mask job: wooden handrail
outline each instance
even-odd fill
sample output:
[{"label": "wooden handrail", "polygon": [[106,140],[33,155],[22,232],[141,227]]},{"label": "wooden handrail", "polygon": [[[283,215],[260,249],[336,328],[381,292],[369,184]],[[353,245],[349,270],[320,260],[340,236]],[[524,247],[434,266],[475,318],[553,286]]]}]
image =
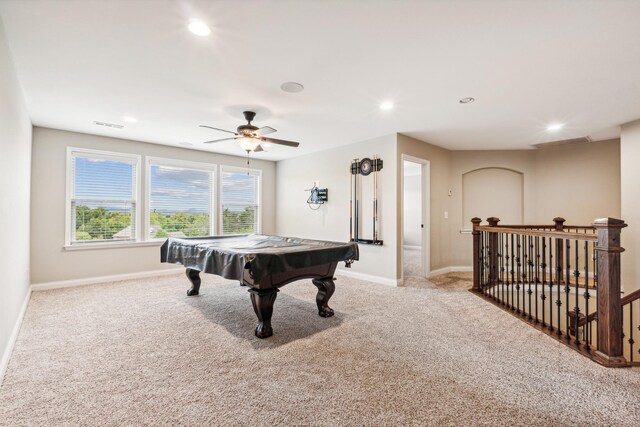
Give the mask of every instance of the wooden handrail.
[{"label": "wooden handrail", "polygon": [[[547,224],[543,225],[520,225],[512,224],[514,225],[506,224],[501,225],[497,225],[496,227],[514,228],[521,229],[543,229],[556,230],[556,226]],[[565,225],[562,227],[566,230],[567,229],[577,229],[594,230],[595,232],[595,228],[591,225]]]},{"label": "wooden handrail", "polygon": [[[640,289],[639,289],[621,299],[621,306],[628,304],[636,300],[640,299]],[[579,319],[578,326],[581,327],[587,323],[596,320],[597,316],[597,312],[593,312],[585,317]]]},{"label": "wooden handrail", "polygon": [[640,299],[640,289],[639,289],[626,296],[621,299],[621,305],[625,305],[630,303],[636,300]]},{"label": "wooden handrail", "polygon": [[517,228],[513,228],[501,226],[480,226],[474,226],[474,230],[491,232],[495,233],[498,232],[515,234],[520,235],[550,237],[583,241],[598,241],[597,235],[593,234],[576,233],[572,232],[558,231],[552,231],[532,230]]}]

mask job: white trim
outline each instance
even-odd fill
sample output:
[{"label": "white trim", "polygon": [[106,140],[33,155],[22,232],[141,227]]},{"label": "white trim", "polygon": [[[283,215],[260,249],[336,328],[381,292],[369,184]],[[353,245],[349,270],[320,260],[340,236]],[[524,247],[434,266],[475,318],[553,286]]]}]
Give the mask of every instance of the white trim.
[{"label": "white trim", "polygon": [[342,268],[336,269],[336,274],[352,278],[371,282],[384,285],[396,287],[400,286],[402,283],[402,279],[392,279],[356,272]]},{"label": "white trim", "polygon": [[262,169],[249,169],[241,167],[224,165],[220,164],[219,171],[217,178],[218,180],[218,188],[216,201],[217,203],[217,214],[219,218],[218,225],[217,234],[221,236],[226,236],[223,231],[223,223],[224,217],[222,207],[223,180],[222,176],[225,171],[236,172],[243,172],[256,173],[258,177],[258,184],[256,205],[258,206],[257,227],[255,231],[256,234],[262,234],[262,224],[263,222],[262,217],[263,213],[262,198],[262,189],[263,173]]},{"label": "white trim", "polygon": [[450,266],[443,268],[439,269],[429,272],[428,277],[433,277],[439,275],[448,273],[453,272],[472,272],[474,267],[470,266]]},{"label": "white trim", "polygon": [[167,239],[152,239],[154,240],[136,242],[132,241],[96,243],[79,243],[63,247],[65,251],[91,250],[106,249],[112,249],[134,247],[161,246]]},{"label": "white trim", "polygon": [[152,239],[150,236],[150,226],[151,214],[150,207],[151,171],[150,169],[152,165],[185,169],[197,170],[209,173],[209,235],[216,235],[216,224],[217,218],[215,197],[217,193],[215,183],[216,183],[218,166],[217,164],[164,158],[149,156],[145,156],[144,183],[145,219],[143,223],[144,231],[142,235],[145,241],[163,241],[166,239]]},{"label": "white trim", "polygon": [[399,267],[401,272],[398,282],[400,284],[404,283],[404,268],[403,264],[404,258],[404,162],[408,161],[421,164],[421,194],[424,196],[421,201],[421,219],[423,226],[421,240],[421,270],[423,276],[428,277],[429,275],[424,273],[430,271],[430,243],[431,229],[430,218],[431,220],[430,210],[431,206],[430,201],[430,161],[402,153],[401,156],[401,168],[400,179],[401,183],[400,196],[400,201],[401,213],[399,216],[399,221],[401,225],[399,234],[400,248],[400,257],[401,263]]},{"label": "white trim", "polygon": [[0,386],[2,385],[6,371],[8,367],[9,361],[13,351],[26,311],[28,304],[30,300],[32,290],[31,286],[27,289],[27,293],[15,323],[13,329],[6,347],[2,355],[0,362]]},{"label": "white trim", "polygon": [[[135,182],[132,183],[133,189],[133,201],[135,208],[132,213],[134,216],[134,222],[135,236],[132,236],[133,240],[137,242],[141,241],[142,232],[141,228],[142,224],[142,219],[141,217],[142,209],[140,197],[141,187],[141,182],[143,173],[141,169],[142,165],[142,156],[137,154],[113,152],[67,146],[66,171],[65,224],[65,229],[64,246],[68,247],[72,246],[71,237],[72,232],[71,217],[71,200],[74,196],[73,191],[74,178],[71,166],[74,154],[87,157],[131,163],[135,168]],[[92,243],[78,243],[82,245],[89,245]],[[113,243],[117,245],[117,240]],[[100,242],[95,245],[101,245]]]},{"label": "white trim", "polygon": [[128,280],[177,274],[184,271],[184,267],[175,268],[151,271],[120,274],[116,275],[92,277],[88,278],[59,281],[48,282],[33,284],[31,286],[31,291],[39,291],[88,285],[109,282]]}]

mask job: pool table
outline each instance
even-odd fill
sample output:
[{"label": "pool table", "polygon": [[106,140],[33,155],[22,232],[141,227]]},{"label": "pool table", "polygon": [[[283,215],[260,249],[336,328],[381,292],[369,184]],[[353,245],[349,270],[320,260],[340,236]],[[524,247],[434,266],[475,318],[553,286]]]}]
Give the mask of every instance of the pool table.
[{"label": "pool table", "polygon": [[333,275],[339,262],[344,262],[348,268],[359,256],[357,243],[344,243],[256,234],[237,236],[220,236],[189,238],[168,238],[161,247],[161,262],[179,264],[186,266],[186,274],[192,286],[187,292],[188,296],[199,295],[201,283],[200,272],[211,273],[229,279],[238,280],[242,286],[248,287],[253,307],[258,319],[254,334],[259,338],[266,338],[274,335],[271,323],[273,308],[279,288],[289,283],[303,279],[311,279],[318,290],[316,300],[319,315],[323,317],[333,316],[334,311],[327,305],[335,289]]}]

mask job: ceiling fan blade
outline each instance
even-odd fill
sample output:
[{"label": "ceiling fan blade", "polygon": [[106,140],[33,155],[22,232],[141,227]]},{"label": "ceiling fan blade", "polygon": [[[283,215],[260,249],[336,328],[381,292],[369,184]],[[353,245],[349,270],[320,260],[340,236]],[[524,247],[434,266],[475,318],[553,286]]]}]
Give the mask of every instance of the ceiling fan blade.
[{"label": "ceiling fan blade", "polygon": [[300,143],[296,142],[278,139],[262,137],[260,138],[262,141],[269,142],[275,144],[283,145],[291,147],[298,147]]},{"label": "ceiling fan blade", "polygon": [[234,140],[237,138],[225,138],[221,139],[214,140],[208,141],[203,142],[205,143],[214,143],[224,141],[230,140]]},{"label": "ceiling fan blade", "polygon": [[273,133],[277,131],[277,130],[273,128],[268,126],[264,126],[257,130],[255,134],[257,135],[255,136],[261,136]]},{"label": "ceiling fan blade", "polygon": [[255,149],[254,148],[253,152],[260,152],[265,151],[261,145],[257,145]]},{"label": "ceiling fan blade", "polygon": [[205,125],[201,125],[198,127],[202,127],[211,129],[224,132],[231,133],[235,135],[238,133],[230,131],[214,127]]}]

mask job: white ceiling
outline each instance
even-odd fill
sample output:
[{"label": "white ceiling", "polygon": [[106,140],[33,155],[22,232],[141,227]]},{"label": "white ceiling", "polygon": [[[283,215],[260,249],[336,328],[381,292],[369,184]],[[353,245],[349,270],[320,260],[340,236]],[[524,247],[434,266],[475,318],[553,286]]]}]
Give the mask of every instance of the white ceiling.
[{"label": "white ceiling", "polygon": [[[171,145],[189,141],[198,149],[241,155],[240,148],[232,142],[203,146],[202,141],[226,135],[197,127],[202,123],[233,130],[242,122],[242,110],[255,109],[258,113],[254,124],[279,129],[272,137],[300,141],[300,148],[277,147],[256,157],[276,160],[399,132],[451,149],[523,149],[537,143],[586,136],[596,140],[618,137],[620,124],[640,118],[640,0],[427,1],[377,0],[206,1],[147,0],[0,0],[0,12],[34,125]],[[185,27],[195,17],[210,24],[213,34],[205,38],[194,36]],[[290,94],[279,90],[284,81],[298,81],[306,87],[302,93]],[[564,129],[553,134],[544,131],[549,122],[567,123]],[[97,121],[125,124],[124,129],[109,129],[92,124]],[[397,107],[387,112],[377,109],[381,101],[392,101]],[[471,95],[477,102],[461,106],[457,100]],[[127,115],[136,117],[139,123],[127,124],[121,118]]]}]

